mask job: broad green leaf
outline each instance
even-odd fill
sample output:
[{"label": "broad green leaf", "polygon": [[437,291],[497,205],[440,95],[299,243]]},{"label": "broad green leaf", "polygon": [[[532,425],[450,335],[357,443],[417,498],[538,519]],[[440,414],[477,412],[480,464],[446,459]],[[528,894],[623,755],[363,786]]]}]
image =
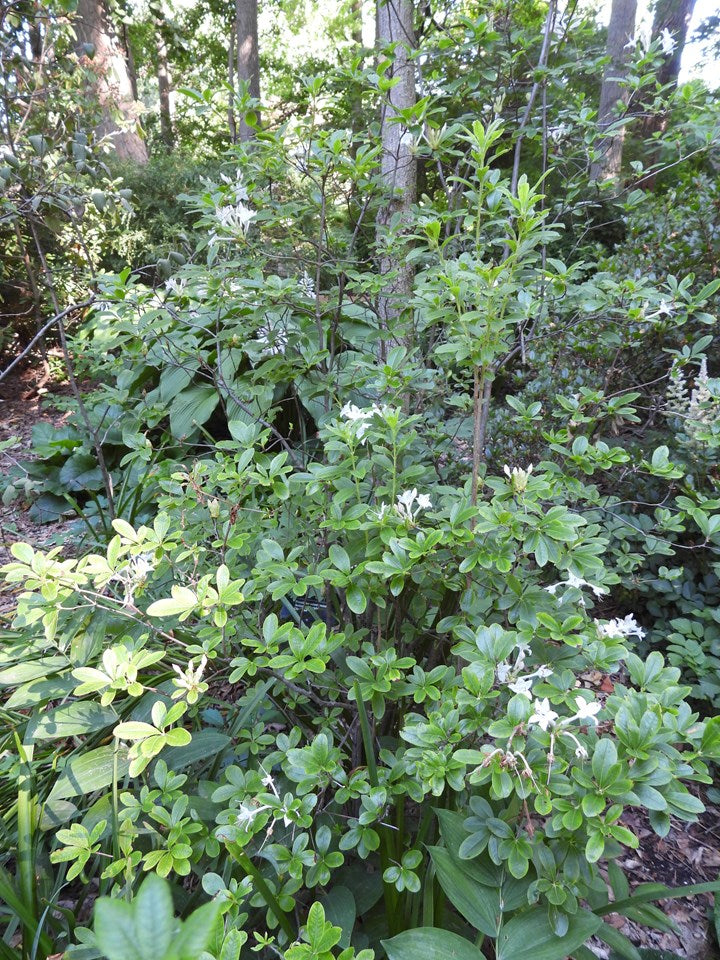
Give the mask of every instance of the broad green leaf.
[{"label": "broad green leaf", "polygon": [[346,591],[346,598],[347,604],[351,611],[356,614],[360,614],[364,612],[367,606],[367,598],[364,592],[358,587],[354,585],[350,585]]},{"label": "broad green leaf", "polygon": [[215,924],[220,912],[221,904],[218,900],[205,904],[195,910],[183,924],[180,932],[165,955],[165,960],[196,960],[202,951],[206,949],[212,936]]},{"label": "broad green leaf", "polygon": [[60,483],[68,490],[72,492],[93,491],[101,489],[103,485],[102,474],[98,466],[96,457],[86,453],[75,453],[64,464],[59,475]]},{"label": "broad green leaf", "polygon": [[[49,801],[55,801],[94,792],[105,788],[113,784],[115,765],[115,746],[106,745],[75,757],[68,762],[51,790]],[[128,751],[126,747],[117,745],[117,774],[119,778],[124,777],[129,768]]]},{"label": "broad green leaf", "polygon": [[4,705],[9,709],[27,709],[54,699],[63,699],[78,685],[72,676],[49,677],[44,677],[22,685],[16,689]]},{"label": "broad green leaf", "polygon": [[177,771],[189,766],[193,767],[215,756],[225,749],[230,743],[230,737],[217,731],[209,729],[205,729],[192,733],[192,741],[186,745],[172,748],[172,753],[165,753],[161,755],[165,758],[173,770]]},{"label": "broad green leaf", "polygon": [[498,890],[482,884],[470,878],[443,847],[428,847],[440,883],[448,898],[465,919],[476,929],[489,936],[496,937],[501,916],[500,895]]},{"label": "broad green leaf", "polygon": [[82,735],[95,732],[116,723],[119,716],[112,707],[104,707],[94,701],[78,701],[55,708],[34,718],[29,722],[26,730],[25,739],[29,742],[47,739],[54,739]]},{"label": "broad green leaf", "polygon": [[175,439],[184,439],[194,434],[201,425],[205,424],[214,411],[219,401],[219,396],[215,387],[208,384],[192,385],[179,393],[174,399],[169,409],[171,433]]},{"label": "broad green leaf", "polygon": [[0,687],[16,686],[46,677],[64,668],[69,666],[69,662],[65,656],[53,656],[16,664],[0,671]]},{"label": "broad green leaf", "polygon": [[544,909],[535,909],[516,916],[503,926],[497,945],[497,960],[564,960],[598,930],[602,922],[599,917],[582,909],[570,916],[568,930],[564,936],[558,937],[555,933]]},{"label": "broad green leaf", "polygon": [[177,923],[174,917],[173,901],[169,884],[154,873],[150,873],[143,881],[132,903],[134,918],[135,940],[143,960],[163,960],[170,946]]},{"label": "broad green leaf", "polygon": [[96,901],[94,909],[94,930],[102,955],[109,960],[147,960],[140,952],[135,940],[134,915],[131,904],[121,900],[102,897]]},{"label": "broad green leaf", "polygon": [[403,932],[389,940],[381,941],[389,960],[485,960],[484,956],[476,946],[462,937],[450,931],[427,927],[420,927]]}]

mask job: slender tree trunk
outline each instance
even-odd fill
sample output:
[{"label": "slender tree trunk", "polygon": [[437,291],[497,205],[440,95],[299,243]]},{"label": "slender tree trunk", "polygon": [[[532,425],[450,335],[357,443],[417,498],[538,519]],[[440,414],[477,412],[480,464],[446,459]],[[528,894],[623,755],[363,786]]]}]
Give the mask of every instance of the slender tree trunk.
[{"label": "slender tree trunk", "polygon": [[402,229],[416,199],[417,181],[417,166],[413,151],[413,138],[405,125],[397,119],[400,112],[412,108],[416,101],[414,65],[410,56],[414,42],[413,0],[377,0],[377,43],[380,62],[388,55],[382,51],[393,44],[392,65],[386,75],[396,80],[381,108],[381,127],[382,149],[381,174],[386,193],[386,199],[377,216],[376,227],[378,247],[380,251],[380,273],[388,280],[378,300],[378,315],[383,332],[380,353],[384,357],[388,341],[411,343],[411,334],[400,330],[398,322],[403,310],[407,309],[413,286],[413,269],[403,254]]},{"label": "slender tree trunk", "polygon": [[358,47],[361,47],[363,43],[363,0],[350,0],[350,9],[352,20],[351,36],[354,44]]},{"label": "slender tree trunk", "polygon": [[[148,155],[146,145],[137,132],[137,105],[133,94],[132,81],[121,43],[109,20],[102,0],[78,0],[75,25],[79,57],[87,57],[83,44],[91,44],[95,52],[89,63],[96,75],[95,91],[102,113],[102,119],[96,131],[99,137],[111,136],[118,157],[140,164],[148,163]],[[121,127],[116,117],[123,123]]]},{"label": "slender tree trunk", "polygon": [[674,43],[674,48],[671,54],[666,55],[657,75],[658,82],[662,85],[672,84],[673,88],[677,85],[683,51],[687,38],[689,24],[693,14],[696,0],[657,0],[655,5],[652,32],[652,40],[659,39],[666,29]]},{"label": "slender tree trunk", "polygon": [[235,114],[235,97],[236,93],[235,84],[235,24],[233,23],[230,34],[228,49],[227,67],[229,92],[228,107],[228,125],[231,141],[233,143],[237,142],[237,132]]},{"label": "slender tree trunk", "polygon": [[[259,49],[258,44],[258,0],[235,0],[236,32],[236,72],[239,91],[244,84],[250,96],[255,99],[260,99]],[[241,116],[238,126],[238,139],[242,142],[249,142],[254,136],[254,128],[247,123],[245,116]]]},{"label": "slender tree trunk", "polygon": [[[610,21],[608,28],[606,52],[609,59],[602,82],[598,115],[598,124],[601,131],[605,131],[617,121],[628,101],[628,91],[623,82],[627,74],[627,66],[630,53],[629,45],[634,37],[637,6],[637,0],[613,0]],[[590,180],[604,180],[618,177],[621,170],[625,130],[624,125],[603,140],[601,147],[602,154],[591,166]]]},{"label": "slender tree trunk", "polygon": [[[673,50],[665,55],[656,75],[658,85],[669,88],[669,93],[676,88],[689,25],[694,10],[695,0],[656,0],[651,37],[652,41],[662,39],[665,31],[673,45]],[[645,103],[640,134],[645,140],[652,140],[646,147],[645,166],[653,169],[660,161],[662,147],[660,141],[653,141],[656,135],[664,133],[667,123],[667,112],[663,109],[655,110]],[[643,176],[643,187],[648,190],[653,190],[656,183],[656,171]]]},{"label": "slender tree trunk", "polygon": [[164,25],[162,13],[158,12],[155,20],[157,55],[157,77],[159,97],[159,105],[161,136],[162,141],[168,148],[172,148],[174,143],[171,111],[170,94],[171,89],[167,53],[167,45],[163,31]]}]

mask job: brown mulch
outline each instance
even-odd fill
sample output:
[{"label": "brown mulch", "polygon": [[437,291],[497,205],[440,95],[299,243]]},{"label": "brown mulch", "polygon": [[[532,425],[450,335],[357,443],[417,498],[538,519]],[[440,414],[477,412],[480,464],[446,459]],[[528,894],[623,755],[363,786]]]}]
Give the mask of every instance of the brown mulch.
[{"label": "brown mulch", "polygon": [[[640,843],[638,850],[629,850],[618,860],[632,888],[641,883],[662,883],[672,888],[718,880],[720,873],[720,808],[702,796],[707,808],[697,823],[691,824],[673,819],[671,832],[663,840],[654,833],[645,814],[638,810],[627,810],[622,821],[638,836]],[[624,934],[638,947],[667,951],[690,960],[718,960],[720,953],[713,932],[713,895],[708,894],[653,902],[677,927],[677,933],[668,933],[653,929],[617,915],[609,915],[606,920]],[[610,952],[607,946],[594,940],[591,947],[598,957],[607,958]]]},{"label": "brown mulch", "polygon": [[[52,408],[52,396],[67,396],[68,386],[49,381],[41,371],[26,369],[13,374],[0,383],[0,441],[19,436],[19,444],[0,455],[0,478],[5,477],[15,464],[32,458],[32,430],[35,424],[44,421],[60,427],[66,415]],[[38,549],[48,550],[56,545],[67,542],[69,532],[75,521],[70,520],[52,524],[38,524],[31,519],[28,512],[31,504],[19,497],[7,504],[0,503],[0,566],[13,559],[8,549],[15,541],[26,541]],[[6,586],[0,581],[0,614],[13,606],[13,600]]]}]

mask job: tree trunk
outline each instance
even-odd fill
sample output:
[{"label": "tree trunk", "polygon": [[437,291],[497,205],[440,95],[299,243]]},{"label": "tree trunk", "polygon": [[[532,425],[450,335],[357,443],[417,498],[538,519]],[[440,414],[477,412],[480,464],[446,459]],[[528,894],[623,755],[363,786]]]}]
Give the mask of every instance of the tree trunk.
[{"label": "tree trunk", "polygon": [[[634,38],[637,0],[613,0],[610,21],[608,28],[606,52],[609,59],[602,82],[598,115],[598,124],[601,131],[606,130],[617,121],[628,101],[628,92],[623,82],[627,74],[627,64],[630,53],[628,46]],[[611,135],[607,136],[602,143],[602,154],[591,166],[590,180],[604,180],[618,177],[621,169],[625,130],[624,125]]]},{"label": "tree trunk", "polygon": [[412,136],[403,123],[397,121],[399,112],[413,107],[416,101],[414,64],[411,59],[411,52],[414,45],[413,0],[377,0],[377,42],[380,61],[385,58],[384,49],[394,43],[393,64],[385,75],[398,81],[389,91],[381,109],[381,134],[382,146],[381,175],[387,198],[378,213],[376,224],[377,243],[380,254],[380,274],[388,280],[378,300],[378,312],[382,335],[380,354],[384,358],[388,341],[411,343],[411,335],[398,329],[398,320],[411,299],[413,284],[413,269],[403,254],[402,229],[416,199],[417,167],[413,151]]},{"label": "tree trunk", "polygon": [[[117,157],[140,164],[148,163],[147,147],[136,130],[138,111],[133,93],[131,77],[119,38],[111,25],[102,0],[78,0],[75,23],[78,53],[81,58],[88,56],[83,44],[91,44],[94,49],[94,56],[87,62],[96,75],[95,92],[103,116],[96,132],[99,137],[111,136]],[[122,126],[117,122],[116,117],[120,119]]]},{"label": "tree trunk", "polygon": [[[258,31],[258,9],[257,0],[235,0],[236,30],[236,71],[239,93],[245,85],[250,96],[259,100],[260,94]],[[247,122],[243,114],[238,125],[238,139],[242,142],[248,142],[253,138],[255,131]]]},{"label": "tree trunk", "polygon": [[657,74],[657,80],[662,85],[672,84],[673,88],[677,85],[683,51],[686,41],[689,24],[693,14],[696,0],[656,0],[651,39],[658,40],[666,29],[675,44],[671,54],[666,55]]},{"label": "tree trunk", "polygon": [[229,88],[228,110],[227,114],[230,137],[232,143],[237,143],[237,132],[235,114],[235,98],[236,94],[235,85],[235,24],[233,23],[230,34],[228,47],[227,70],[227,76]]},{"label": "tree trunk", "polygon": [[161,139],[166,146],[171,149],[174,143],[170,98],[170,80],[167,55],[167,46],[163,32],[164,25],[161,13],[157,13],[156,18],[157,73],[161,135]]}]

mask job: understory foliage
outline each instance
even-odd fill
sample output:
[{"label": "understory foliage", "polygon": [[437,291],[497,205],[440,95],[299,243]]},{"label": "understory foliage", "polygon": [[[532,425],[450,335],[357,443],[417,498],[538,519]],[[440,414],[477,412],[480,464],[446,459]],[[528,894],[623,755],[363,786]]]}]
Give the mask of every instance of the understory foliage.
[{"label": "understory foliage", "polygon": [[[652,901],[719,889],[714,883],[674,891],[655,883],[632,889],[617,860],[640,843],[622,815],[640,808],[659,837],[703,813],[702,794],[720,757],[718,596],[720,385],[710,349],[719,284],[709,266],[718,242],[705,211],[663,266],[650,226],[681,220],[675,198],[717,193],[707,171],[692,169],[668,196],[630,188],[612,200],[628,230],[615,251],[587,238],[586,202],[567,171],[594,149],[587,114],[558,106],[557,165],[546,164],[550,131],[527,131],[527,173],[512,176],[516,131],[497,108],[441,126],[430,94],[402,119],[428,182],[412,214],[375,238],[373,224],[385,197],[376,132],[318,124],[324,80],[305,78],[308,117],[262,131],[250,148],[235,146],[184,195],[183,232],[150,269],[98,270],[71,343],[75,380],[89,384],[61,429],[35,428],[34,461],[12,467],[3,497],[28,497],[39,521],[78,514],[79,548],[42,550],[17,542],[3,571],[18,600],[0,649],[1,957],[66,955],[77,960],[237,960],[255,953],[292,960],[411,960],[452,955],[462,960],[587,960],[593,934],[627,960],[638,960],[638,949],[604,918],[614,912],[665,930],[673,924]],[[376,262],[387,255],[414,265],[414,288],[389,330],[379,323],[377,301],[388,285]],[[96,211],[125,202],[121,181],[110,180]],[[162,217],[155,233],[126,237],[125,253],[170,232]],[[706,136],[709,106],[703,101],[689,138]],[[382,69],[365,79],[374,98],[384,91]],[[483,17],[473,30],[501,44]]]}]

